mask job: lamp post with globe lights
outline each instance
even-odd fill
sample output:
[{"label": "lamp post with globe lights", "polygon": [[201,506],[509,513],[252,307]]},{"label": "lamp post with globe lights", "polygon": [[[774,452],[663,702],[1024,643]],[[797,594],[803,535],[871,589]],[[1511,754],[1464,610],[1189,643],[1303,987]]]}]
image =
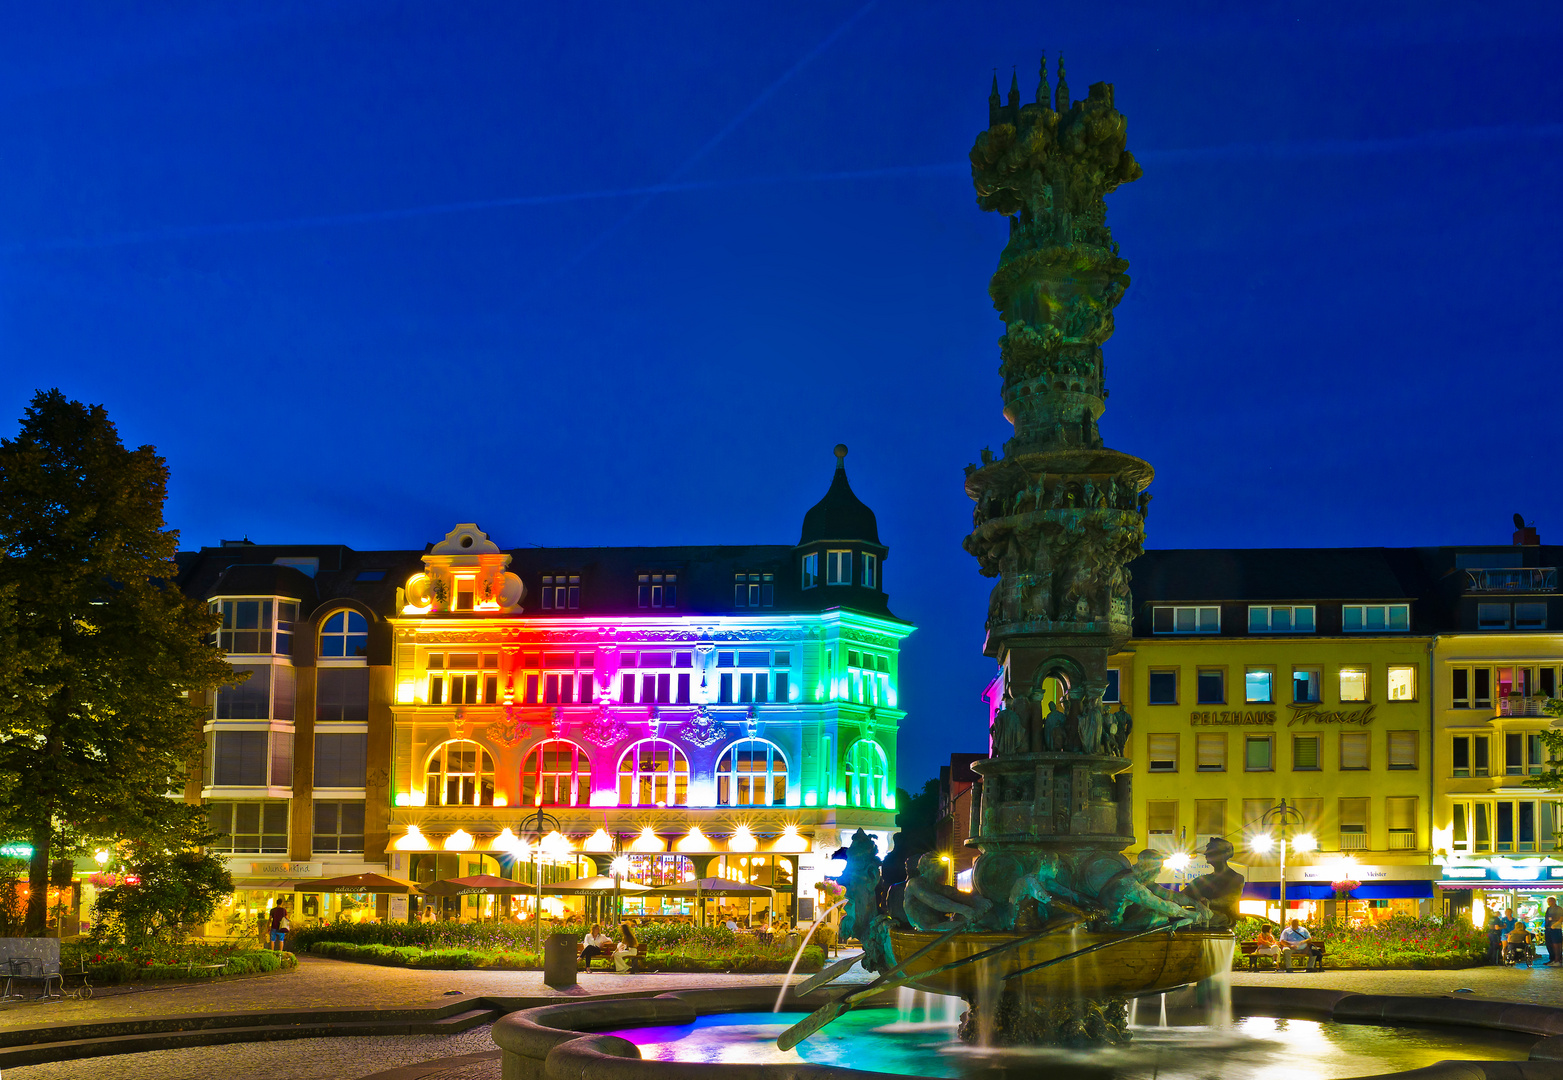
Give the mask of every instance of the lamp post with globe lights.
[{"label": "lamp post with globe lights", "polygon": [[1260,854],[1267,854],[1279,844],[1279,883],[1280,923],[1284,926],[1287,920],[1286,879],[1286,864],[1288,844],[1296,855],[1316,850],[1317,840],[1310,832],[1301,832],[1294,837],[1290,835],[1291,829],[1304,823],[1305,818],[1302,812],[1283,798],[1279,803],[1262,814],[1255,824],[1259,830],[1248,839],[1250,850]]}]

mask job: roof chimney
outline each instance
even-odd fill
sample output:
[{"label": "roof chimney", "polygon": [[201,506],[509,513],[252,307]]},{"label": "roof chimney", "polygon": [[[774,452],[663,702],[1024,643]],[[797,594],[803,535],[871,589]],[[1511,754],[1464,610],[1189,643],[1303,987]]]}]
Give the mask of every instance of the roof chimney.
[{"label": "roof chimney", "polygon": [[1522,515],[1517,513],[1512,516],[1515,529],[1512,541],[1514,546],[1539,546],[1539,535],[1534,523],[1526,524]]}]

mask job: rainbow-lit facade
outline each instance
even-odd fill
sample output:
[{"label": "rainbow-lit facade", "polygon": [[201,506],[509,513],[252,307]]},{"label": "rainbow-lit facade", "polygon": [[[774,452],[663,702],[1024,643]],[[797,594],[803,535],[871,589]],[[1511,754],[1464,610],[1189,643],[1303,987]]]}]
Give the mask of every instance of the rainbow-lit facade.
[{"label": "rainbow-lit facade", "polygon": [[900,641],[914,628],[890,613],[882,576],[886,556],[873,514],[852,492],[840,461],[830,491],[807,515],[798,544],[730,547],[503,549],[474,524],[461,524],[424,552],[358,552],[338,546],[270,547],[231,543],[186,557],[185,584],[224,613],[229,660],[251,670],[250,692],[226,691],[213,702],[205,774],[188,794],[209,803],[239,888],[263,891],[276,880],[372,871],[419,882],[483,871],[529,879],[539,836],[550,832],[547,879],[606,872],[615,854],[630,855],[634,875],[653,883],[691,875],[740,877],[776,888],[778,908],[811,897],[824,863],[847,831],[865,827],[887,850],[894,823]]}]

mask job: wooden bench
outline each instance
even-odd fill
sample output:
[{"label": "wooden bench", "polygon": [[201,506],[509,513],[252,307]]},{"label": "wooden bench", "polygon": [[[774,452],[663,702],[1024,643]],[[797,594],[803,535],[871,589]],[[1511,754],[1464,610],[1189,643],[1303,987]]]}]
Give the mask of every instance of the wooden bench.
[{"label": "wooden bench", "polygon": [[[1239,942],[1241,955],[1247,958],[1250,970],[1257,970],[1259,959],[1270,959],[1275,969],[1281,970],[1284,954],[1259,953],[1260,947],[1256,941]],[[1322,970],[1322,961],[1325,954],[1325,946],[1321,943],[1309,943],[1304,960],[1304,970]]]}]

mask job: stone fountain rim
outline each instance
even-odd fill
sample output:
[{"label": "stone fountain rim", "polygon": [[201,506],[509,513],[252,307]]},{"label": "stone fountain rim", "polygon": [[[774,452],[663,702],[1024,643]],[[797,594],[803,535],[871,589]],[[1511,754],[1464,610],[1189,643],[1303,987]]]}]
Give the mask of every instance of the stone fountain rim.
[{"label": "stone fountain rim", "polygon": [[[885,1080],[892,1075],[814,1063],[738,1064],[667,1062],[641,1059],[637,1046],[605,1030],[648,1024],[687,1024],[702,1016],[767,1010],[774,1005],[777,986],[681,990],[646,998],[579,999],[510,1013],[495,1023],[491,1035],[503,1051],[505,1080],[729,1080]],[[1539,1036],[1522,1071],[1514,1068],[1521,1063],[1454,1059],[1411,1071],[1358,1077],[1353,1080],[1386,1080],[1414,1075],[1419,1080],[1532,1080],[1563,1079],[1563,1008],[1457,995],[1379,995],[1305,987],[1232,987],[1234,1014],[1387,1024],[1410,1024],[1473,1028]],[[784,1011],[809,1011],[833,997],[825,990],[800,997],[788,992],[783,1001]],[[891,991],[865,1002],[869,1008],[893,1005]]]}]

